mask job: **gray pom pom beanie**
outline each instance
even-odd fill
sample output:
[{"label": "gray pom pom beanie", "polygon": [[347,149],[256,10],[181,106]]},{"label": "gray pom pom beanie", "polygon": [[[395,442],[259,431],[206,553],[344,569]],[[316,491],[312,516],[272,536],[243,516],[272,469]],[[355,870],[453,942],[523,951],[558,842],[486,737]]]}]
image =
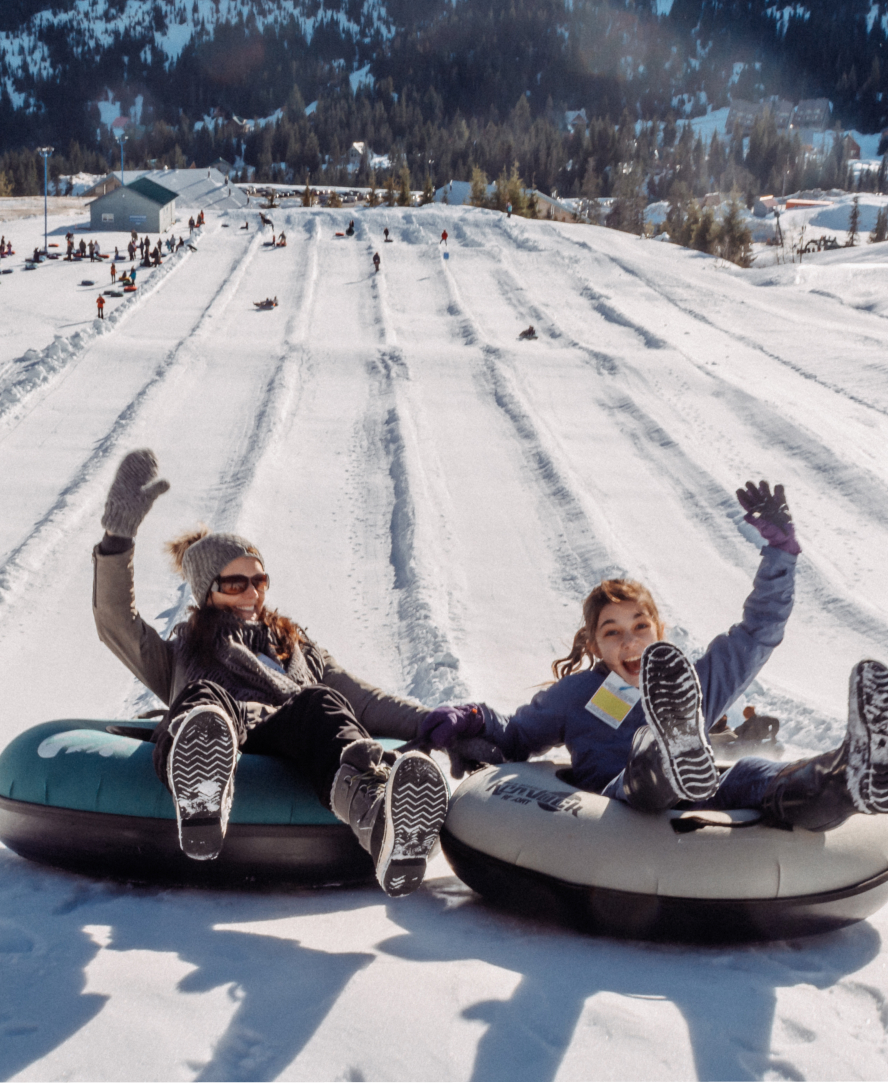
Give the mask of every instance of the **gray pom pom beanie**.
[{"label": "gray pom pom beanie", "polygon": [[264,561],[257,548],[246,539],[238,535],[226,533],[210,533],[191,544],[182,557],[183,574],[190,586],[196,602],[200,606],[204,606],[212,583],[227,565],[237,558],[247,556],[257,558],[264,567]]}]

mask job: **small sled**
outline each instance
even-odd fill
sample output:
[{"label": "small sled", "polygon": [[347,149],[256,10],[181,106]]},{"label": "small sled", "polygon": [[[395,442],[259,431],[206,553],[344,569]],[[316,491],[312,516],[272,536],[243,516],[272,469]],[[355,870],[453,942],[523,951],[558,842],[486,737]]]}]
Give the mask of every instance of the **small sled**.
[{"label": "small sled", "polygon": [[255,307],[260,310],[270,310],[278,306],[278,302],[276,298],[272,299],[268,299],[258,302],[254,302]]},{"label": "small sled", "polygon": [[443,254],[444,261],[445,260],[449,260],[449,252],[445,250]]},{"label": "small sled", "polygon": [[80,285],[86,287],[95,285],[95,282],[92,280],[81,280]]},{"label": "small sled", "polygon": [[129,285],[125,286],[123,292],[126,293],[131,293],[136,292],[137,289],[136,285]]},{"label": "small sled", "polygon": [[341,231],[337,231],[334,236],[337,237],[344,237],[346,236],[345,232]]},{"label": "small sled", "polygon": [[393,243],[393,239],[391,238],[385,238],[384,243]]},{"label": "small sled", "polygon": [[118,298],[123,296],[123,292],[108,290],[110,291],[104,291],[103,296],[107,297]]},{"label": "small sled", "polygon": [[13,272],[13,268],[8,268],[10,269],[6,269],[0,270],[0,274],[5,275],[14,273]]}]

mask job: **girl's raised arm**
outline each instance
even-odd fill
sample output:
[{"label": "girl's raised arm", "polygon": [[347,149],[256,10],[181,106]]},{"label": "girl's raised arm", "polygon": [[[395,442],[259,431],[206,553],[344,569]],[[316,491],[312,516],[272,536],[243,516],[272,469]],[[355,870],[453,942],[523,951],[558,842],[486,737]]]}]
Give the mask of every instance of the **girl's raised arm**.
[{"label": "girl's raised arm", "polygon": [[744,520],[754,526],[768,543],[762,550],[762,560],[749,595],[744,604],[742,620],[727,632],[715,638],[696,665],[703,695],[703,711],[706,724],[710,725],[719,718],[757,675],[783,637],[786,624],[793,607],[795,568],[800,549],[782,485],[776,485],[772,494],[767,481],[762,481],[758,487],[749,481],[745,488],[737,491],[738,500],[746,512]]}]

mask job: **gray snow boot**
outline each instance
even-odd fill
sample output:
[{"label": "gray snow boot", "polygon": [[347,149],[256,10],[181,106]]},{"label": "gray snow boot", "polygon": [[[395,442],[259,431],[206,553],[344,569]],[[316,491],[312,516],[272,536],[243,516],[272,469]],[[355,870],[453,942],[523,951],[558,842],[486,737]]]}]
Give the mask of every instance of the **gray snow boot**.
[{"label": "gray snow boot", "polygon": [[174,735],[167,766],[168,783],[176,808],[180,846],[186,855],[195,860],[215,859],[221,851],[233,798],[235,772],[238,756],[238,740],[233,724],[225,712],[215,705],[199,706],[172,722],[170,730]]},{"label": "gray snow boot", "polygon": [[398,757],[392,766],[386,762],[383,748],[372,739],[361,739],[347,746],[341,754],[341,765],[334,779],[331,795],[331,807],[336,816],[351,827],[360,844],[373,858],[377,880],[390,897],[408,895],[419,887],[424,877],[429,856],[436,843],[447,812],[449,792],[445,777],[435,762],[423,753],[412,751]]},{"label": "gray snow boot", "polygon": [[659,747],[662,772],[678,799],[696,802],[711,797],[718,788],[718,774],[712,750],[706,737],[701,707],[702,695],[696,669],[676,646],[659,641],[644,649],[641,662],[640,687],[644,714]]}]

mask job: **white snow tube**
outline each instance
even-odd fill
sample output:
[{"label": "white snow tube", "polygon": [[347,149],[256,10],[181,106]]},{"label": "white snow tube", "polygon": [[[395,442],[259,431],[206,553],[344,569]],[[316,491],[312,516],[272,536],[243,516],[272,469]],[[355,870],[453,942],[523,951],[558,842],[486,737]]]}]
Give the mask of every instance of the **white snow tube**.
[{"label": "white snow tube", "polygon": [[888,816],[855,815],[833,831],[782,830],[764,826],[754,811],[640,813],[621,803],[578,789],[561,778],[569,767],[545,761],[485,767],[471,775],[454,793],[441,840],[445,855],[457,875],[472,888],[495,902],[598,932],[643,938],[696,940],[775,939],[838,928],[869,916],[888,900]]}]

